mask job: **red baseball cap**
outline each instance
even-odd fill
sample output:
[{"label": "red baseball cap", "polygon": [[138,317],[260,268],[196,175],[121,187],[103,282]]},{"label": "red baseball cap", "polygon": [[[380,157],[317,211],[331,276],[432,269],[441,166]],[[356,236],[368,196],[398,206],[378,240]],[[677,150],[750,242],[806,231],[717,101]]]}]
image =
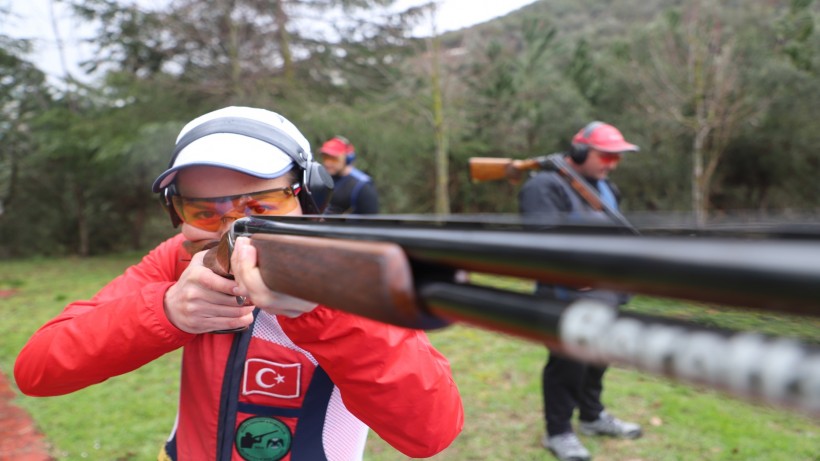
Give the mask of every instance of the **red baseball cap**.
[{"label": "red baseball cap", "polygon": [[593,149],[603,152],[611,153],[632,152],[636,152],[640,150],[638,146],[627,142],[619,130],[613,126],[609,124],[601,122],[592,122],[582,129],[573,137],[572,141],[573,145],[586,145]]},{"label": "red baseball cap", "polygon": [[345,139],[337,136],[325,142],[320,149],[320,153],[327,154],[333,156],[342,156],[350,154],[354,151],[353,145]]}]

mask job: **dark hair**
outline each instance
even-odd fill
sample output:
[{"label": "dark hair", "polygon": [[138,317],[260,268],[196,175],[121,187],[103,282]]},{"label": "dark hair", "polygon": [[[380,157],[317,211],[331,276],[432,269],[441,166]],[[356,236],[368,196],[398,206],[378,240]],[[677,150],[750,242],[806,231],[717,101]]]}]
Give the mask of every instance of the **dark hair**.
[{"label": "dark hair", "polygon": [[288,181],[288,183],[292,184],[298,182],[301,186],[302,180],[300,173],[302,170],[298,166],[294,165],[288,172],[283,175]]}]

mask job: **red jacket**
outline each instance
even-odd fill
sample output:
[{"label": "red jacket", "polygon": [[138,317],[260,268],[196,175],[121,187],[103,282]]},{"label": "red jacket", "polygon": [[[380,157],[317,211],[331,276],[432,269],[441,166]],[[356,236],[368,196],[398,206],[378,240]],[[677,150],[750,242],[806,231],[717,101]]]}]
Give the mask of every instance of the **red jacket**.
[{"label": "red jacket", "polygon": [[294,319],[259,312],[252,328],[241,334],[188,334],[174,327],[164,315],[163,300],[166,290],[177,280],[191,258],[180,246],[184,239],[181,234],[166,241],[87,301],[71,302],[63,312],[38,330],[23,348],[16,360],[14,374],[20,390],[27,395],[48,396],[69,393],[133,370],[179,347],[184,347],[177,423],[166,447],[170,459],[189,460],[268,459],[301,461],[361,459],[368,426],[401,452],[410,457],[429,457],[445,448],[455,439],[463,425],[463,407],[446,358],[434,349],[423,332],[391,326],[321,306]]}]

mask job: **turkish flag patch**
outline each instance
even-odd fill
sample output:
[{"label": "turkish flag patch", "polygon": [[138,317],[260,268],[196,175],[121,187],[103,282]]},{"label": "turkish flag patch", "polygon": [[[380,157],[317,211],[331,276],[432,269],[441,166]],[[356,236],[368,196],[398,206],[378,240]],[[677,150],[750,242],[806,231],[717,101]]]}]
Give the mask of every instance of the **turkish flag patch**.
[{"label": "turkish flag patch", "polygon": [[300,397],[301,367],[300,363],[283,364],[260,359],[247,359],[245,365],[242,395],[260,394],[278,398],[292,399]]}]

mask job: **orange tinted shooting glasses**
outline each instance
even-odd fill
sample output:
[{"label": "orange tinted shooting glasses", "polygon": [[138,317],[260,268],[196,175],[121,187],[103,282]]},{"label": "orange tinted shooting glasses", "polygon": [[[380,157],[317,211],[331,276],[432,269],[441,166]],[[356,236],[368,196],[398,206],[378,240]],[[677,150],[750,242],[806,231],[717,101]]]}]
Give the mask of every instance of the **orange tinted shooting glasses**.
[{"label": "orange tinted shooting glasses", "polygon": [[228,196],[208,198],[189,198],[177,195],[171,198],[176,212],[183,222],[206,231],[218,231],[225,217],[236,218],[254,215],[284,215],[296,209],[298,204],[296,197],[299,190],[299,183],[288,187],[272,189],[258,192]]},{"label": "orange tinted shooting glasses", "polygon": [[616,163],[620,161],[622,157],[622,153],[599,152],[599,157],[602,163],[609,164]]}]

